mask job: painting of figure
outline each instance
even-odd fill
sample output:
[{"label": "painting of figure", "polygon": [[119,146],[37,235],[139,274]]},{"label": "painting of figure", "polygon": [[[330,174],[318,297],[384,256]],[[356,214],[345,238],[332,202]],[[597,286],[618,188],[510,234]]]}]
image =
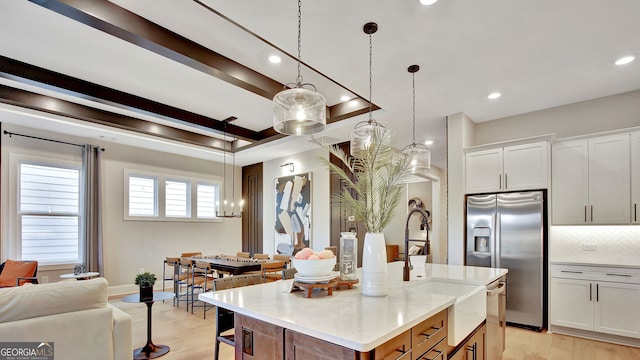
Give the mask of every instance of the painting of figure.
[{"label": "painting of figure", "polygon": [[305,247],[311,247],[311,172],[307,173],[280,177],[275,179],[275,215],[275,249],[278,254],[284,254],[293,255],[301,249]]}]

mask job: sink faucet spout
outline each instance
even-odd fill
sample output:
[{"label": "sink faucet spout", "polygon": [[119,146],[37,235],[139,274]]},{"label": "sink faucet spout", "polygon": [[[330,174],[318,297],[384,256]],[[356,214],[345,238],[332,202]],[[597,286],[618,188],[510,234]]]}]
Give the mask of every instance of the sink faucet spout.
[{"label": "sink faucet spout", "polygon": [[[419,208],[415,208],[410,211],[407,217],[405,229],[405,239],[404,258],[403,277],[403,281],[409,281],[410,277],[410,272],[412,267],[410,263],[409,256],[409,242],[412,241],[425,242],[424,250],[426,255],[428,255],[429,235],[429,227],[428,220],[430,216],[430,212]],[[426,240],[421,240],[409,239],[409,221],[414,213],[419,213],[422,217],[422,224],[426,232]]]}]

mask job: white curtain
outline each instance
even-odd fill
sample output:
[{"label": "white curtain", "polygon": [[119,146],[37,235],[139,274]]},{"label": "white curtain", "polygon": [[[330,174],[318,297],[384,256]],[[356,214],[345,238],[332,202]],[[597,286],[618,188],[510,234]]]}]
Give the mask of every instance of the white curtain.
[{"label": "white curtain", "polygon": [[102,223],[101,175],[101,156],[102,148],[89,145],[83,145],[83,172],[84,214],[82,248],[82,258],[87,271],[94,272],[98,272],[104,277],[103,250]]}]

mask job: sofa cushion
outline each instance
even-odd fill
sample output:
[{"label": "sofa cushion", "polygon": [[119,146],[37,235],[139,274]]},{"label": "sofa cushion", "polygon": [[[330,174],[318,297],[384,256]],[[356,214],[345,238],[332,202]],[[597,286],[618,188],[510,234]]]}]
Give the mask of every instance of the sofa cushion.
[{"label": "sofa cushion", "polygon": [[[16,261],[8,259],[5,264],[0,275],[0,287],[11,287],[16,286],[16,281],[18,277],[33,277],[38,263],[34,261],[25,262],[21,261]],[[21,280],[20,285],[22,285],[29,280]]]},{"label": "sofa cushion", "polygon": [[[53,358],[57,360],[113,360],[132,359],[132,345],[127,346],[127,357],[114,357],[114,349],[112,309],[107,307],[104,308],[79,311],[33,318],[23,320],[0,323],[0,338],[3,342],[7,341],[34,342],[47,342],[53,344],[54,352]],[[30,357],[18,357],[14,359],[26,359]]]},{"label": "sofa cushion", "polygon": [[106,307],[108,298],[108,281],[102,277],[89,280],[70,282],[62,282],[0,289],[0,323],[49,315]]}]

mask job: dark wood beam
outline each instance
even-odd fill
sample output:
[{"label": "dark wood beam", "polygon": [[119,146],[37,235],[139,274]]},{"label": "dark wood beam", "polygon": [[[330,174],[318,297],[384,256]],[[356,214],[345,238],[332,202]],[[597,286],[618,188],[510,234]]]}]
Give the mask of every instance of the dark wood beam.
[{"label": "dark wood beam", "polygon": [[[240,64],[199,44],[154,23],[111,2],[104,0],[28,0],[31,2],[86,25],[177,62],[271,100],[283,88],[282,84]],[[209,118],[183,110],[139,98],[133,103],[121,97],[112,89],[106,92],[95,91],[88,93],[86,88],[79,86],[69,90],[95,99],[101,99],[112,105],[122,104],[130,109],[152,113],[153,115],[175,119],[207,127],[221,132],[224,126],[220,120]],[[328,108],[328,124],[366,113],[369,109],[369,102],[357,96],[355,106],[350,102],[337,104]],[[228,127],[229,133],[241,139],[253,142],[250,147],[283,137],[271,128],[255,131],[231,125]],[[65,79],[41,79],[41,83],[64,89],[59,83],[67,83]],[[325,75],[320,74],[345,90],[354,93]],[[21,77],[29,79],[28,74],[22,73]],[[379,109],[377,105],[372,105],[371,110]],[[154,103],[154,107],[148,108],[149,103]],[[144,107],[141,102],[147,102]]]},{"label": "dark wood beam", "polygon": [[93,123],[160,137],[219,150],[231,151],[231,144],[220,139],[139,119],[55,98],[11,87],[0,85],[0,102],[21,107],[45,112],[51,114],[60,115]]},{"label": "dark wood beam", "polygon": [[[230,124],[226,128],[223,121],[211,118],[167,105],[100,85],[55,72],[5,57],[0,55],[0,76],[46,89],[110,105],[119,108],[172,121],[178,120],[208,128],[221,134],[225,131],[241,139],[252,142],[260,139],[259,134],[251,130]],[[69,117],[77,117],[74,113],[69,113]]]},{"label": "dark wood beam", "polygon": [[128,42],[187,66],[215,77],[264,97],[271,99],[282,89],[284,85],[211,50],[197,43],[179,35],[117,5],[105,0],[28,0],[50,10]]}]

